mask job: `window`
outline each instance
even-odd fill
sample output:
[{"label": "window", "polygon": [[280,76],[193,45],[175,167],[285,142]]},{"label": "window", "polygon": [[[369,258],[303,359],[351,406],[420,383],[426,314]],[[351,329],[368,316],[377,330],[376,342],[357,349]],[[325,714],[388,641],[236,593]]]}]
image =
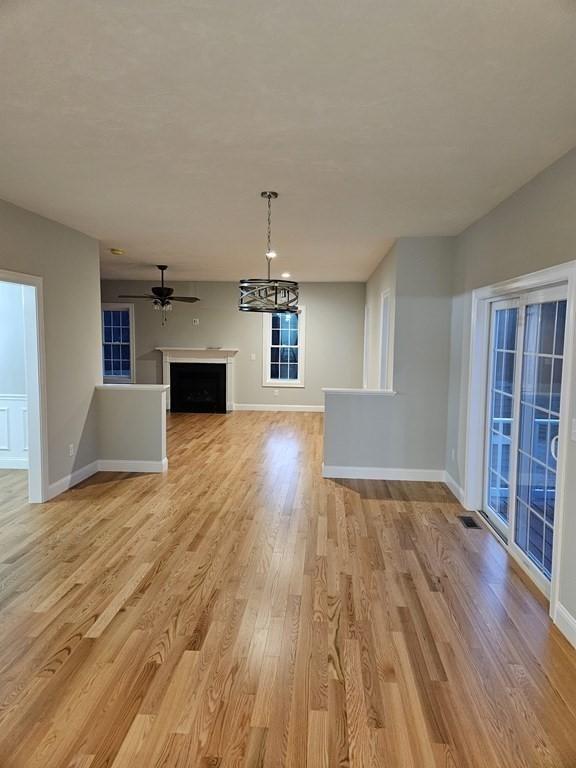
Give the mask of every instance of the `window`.
[{"label": "window", "polygon": [[103,367],[104,381],[108,383],[133,383],[134,377],[133,305],[107,304],[102,306]]},{"label": "window", "polygon": [[298,314],[286,313],[275,313],[264,316],[264,371],[263,382],[264,386],[299,387],[304,386],[304,308]]}]

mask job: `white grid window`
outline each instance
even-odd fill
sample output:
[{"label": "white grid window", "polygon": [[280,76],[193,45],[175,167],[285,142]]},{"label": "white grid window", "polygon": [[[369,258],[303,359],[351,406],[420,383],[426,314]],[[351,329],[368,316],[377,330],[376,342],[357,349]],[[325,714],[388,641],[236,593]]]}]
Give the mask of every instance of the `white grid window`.
[{"label": "white grid window", "polygon": [[133,328],[133,310],[131,305],[107,304],[102,306],[103,375],[104,382],[130,383],[134,382],[134,351]]},{"label": "white grid window", "polygon": [[303,386],[304,378],[304,311],[301,307],[299,314],[287,313],[275,313],[264,316],[264,368],[263,385],[268,386],[279,386],[294,387]]}]

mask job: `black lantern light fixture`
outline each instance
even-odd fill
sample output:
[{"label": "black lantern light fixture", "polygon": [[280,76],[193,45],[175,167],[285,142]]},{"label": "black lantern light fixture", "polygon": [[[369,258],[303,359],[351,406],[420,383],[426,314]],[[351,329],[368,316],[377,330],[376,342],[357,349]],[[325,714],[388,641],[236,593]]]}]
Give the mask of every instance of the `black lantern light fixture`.
[{"label": "black lantern light fixture", "polygon": [[240,295],[239,302],[239,310],[246,312],[255,312],[274,313],[279,312],[298,313],[298,295],[299,287],[297,282],[283,279],[271,279],[271,262],[278,254],[272,249],[271,234],[271,201],[278,198],[278,193],[273,191],[265,191],[261,193],[261,197],[267,200],[268,212],[267,247],[266,255],[267,267],[267,278],[255,278],[241,280],[239,284]]}]

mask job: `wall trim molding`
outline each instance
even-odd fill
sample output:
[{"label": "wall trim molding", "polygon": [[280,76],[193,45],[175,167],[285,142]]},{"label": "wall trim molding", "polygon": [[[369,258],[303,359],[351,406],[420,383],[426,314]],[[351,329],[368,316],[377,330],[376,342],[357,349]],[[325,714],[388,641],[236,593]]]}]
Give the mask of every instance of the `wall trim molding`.
[{"label": "wall trim molding", "polygon": [[553,620],[557,627],[571,644],[576,648],[576,618],[558,601],[556,604]]},{"label": "wall trim molding", "polygon": [[168,459],[165,458],[161,461],[104,460],[98,460],[84,466],[55,482],[50,484],[48,488],[48,495],[46,500],[48,501],[58,496],[71,488],[87,479],[98,472],[141,473],[163,473],[167,471],[168,467]]},{"label": "wall trim molding", "polygon": [[324,412],[324,405],[308,405],[264,404],[256,404],[234,403],[232,410],[237,411],[256,411],[287,412],[291,411],[298,412]]},{"label": "wall trim molding", "polygon": [[463,488],[455,481],[448,471],[445,471],[445,477],[444,482],[448,487],[453,494],[461,505],[468,511],[474,511],[469,508],[465,506],[464,501],[465,496]]},{"label": "wall trim molding", "polygon": [[166,457],[161,461],[131,460],[101,460],[97,461],[98,467],[97,471],[104,472],[147,473],[162,473],[167,471],[168,467],[168,459]]},{"label": "wall trim molding", "polygon": [[324,478],[341,479],[352,479],[412,481],[440,482],[448,486],[460,504],[467,510],[464,504],[464,492],[451,475],[445,470],[398,468],[364,467],[323,465],[322,472]]},{"label": "wall trim molding", "polygon": [[354,479],[377,480],[404,481],[414,481],[445,482],[446,474],[444,470],[436,469],[387,468],[377,467],[341,466],[328,465],[322,464],[322,474],[324,478],[339,479]]},{"label": "wall trim molding", "polygon": [[98,471],[98,461],[94,461],[76,470],[70,474],[65,476],[54,483],[49,484],[46,500],[50,500],[63,493],[67,490],[80,483]]},{"label": "wall trim molding", "polygon": [[0,457],[0,469],[28,469],[29,464],[27,458],[6,458]]}]

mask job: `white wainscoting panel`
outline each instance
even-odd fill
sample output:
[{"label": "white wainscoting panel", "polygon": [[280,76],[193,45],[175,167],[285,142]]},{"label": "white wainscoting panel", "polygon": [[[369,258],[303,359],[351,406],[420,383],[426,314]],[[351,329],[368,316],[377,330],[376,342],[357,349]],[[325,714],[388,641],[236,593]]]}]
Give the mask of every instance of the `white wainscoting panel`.
[{"label": "white wainscoting panel", "polygon": [[0,394],[0,469],[27,469],[29,464],[28,453],[27,399],[26,395]]},{"label": "white wainscoting panel", "polygon": [[8,451],[10,448],[10,423],[9,410],[7,406],[3,405],[0,408],[0,451]]}]

